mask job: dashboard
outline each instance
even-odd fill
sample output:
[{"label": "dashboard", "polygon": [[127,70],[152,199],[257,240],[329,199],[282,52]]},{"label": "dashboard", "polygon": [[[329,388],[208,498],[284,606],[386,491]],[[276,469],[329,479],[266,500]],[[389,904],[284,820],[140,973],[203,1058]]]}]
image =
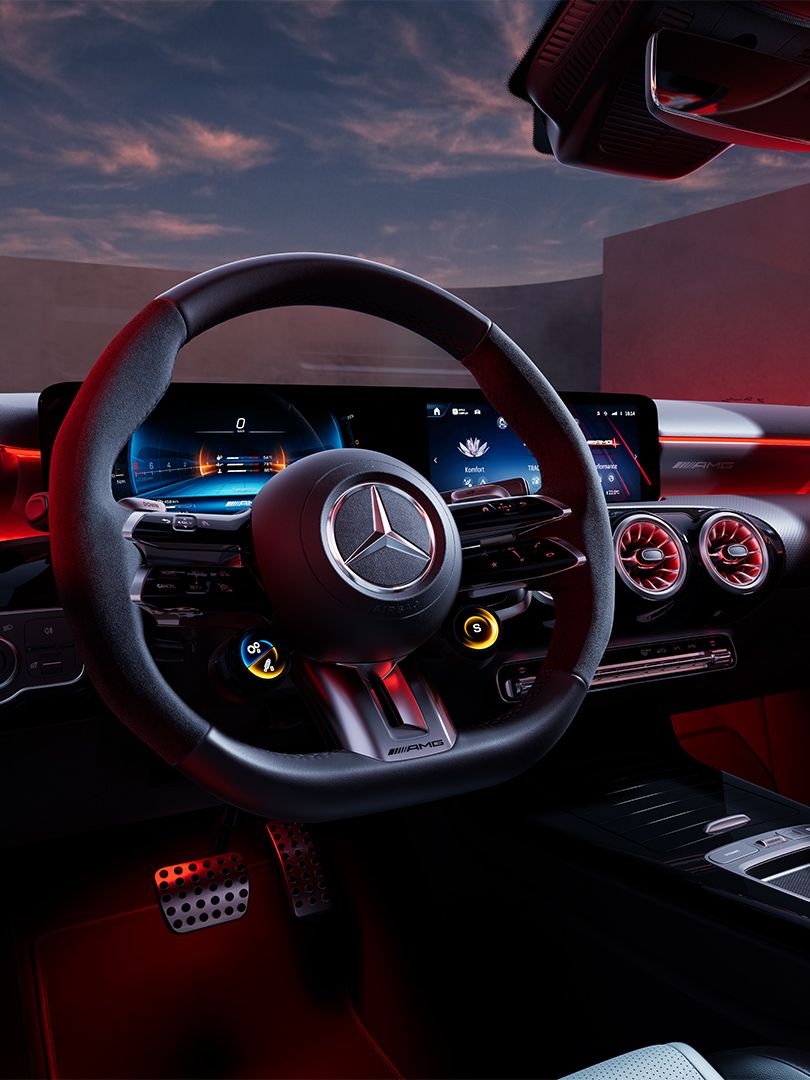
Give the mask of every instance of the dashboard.
[{"label": "dashboard", "polygon": [[[810,597],[810,500],[795,493],[806,486],[806,461],[798,458],[810,441],[810,410],[730,403],[654,402],[632,395],[564,394],[564,398],[589,443],[607,500],[616,545],[617,599],[612,641],[589,697],[588,710],[600,724],[630,714],[642,725],[665,703],[672,713],[804,686],[807,650],[795,616]],[[158,499],[176,513],[241,515],[260,489],[292,461],[326,447],[368,447],[405,460],[447,494],[519,479],[530,492],[543,489],[542,461],[534,462],[520,439],[475,390],[332,386],[241,386],[177,383],[121,449],[110,481],[115,497]],[[55,762],[46,781],[67,806],[76,783],[94,793],[80,826],[91,828],[99,812],[97,767],[119,778],[146,815],[197,799],[121,728],[102,715],[61,612],[51,569],[47,525],[26,530],[11,521],[8,511],[0,559],[0,737],[8,761]],[[257,609],[250,611],[250,569],[227,565],[214,574],[194,569],[192,544],[176,567],[156,567],[142,581],[139,596],[151,652],[166,680],[211,722],[233,723],[233,708],[212,691],[212,665],[240,665],[227,643],[257,625]],[[555,609],[541,585],[505,594],[497,581],[462,601],[487,607],[501,624],[497,650],[463,648],[451,624],[432,654],[422,657],[462,716],[517,700],[530,690],[546,655]],[[0,465],[7,482],[2,495],[21,520],[27,497],[46,488],[51,446],[79,385],[62,383],[35,395],[0,395]],[[256,741],[295,752],[320,746],[289,672],[242,702],[239,721]],[[730,526],[751,532],[760,555],[746,582],[724,564],[723,553],[753,540]],[[27,774],[19,792],[30,792],[25,815],[33,835],[49,835],[54,821],[37,814],[40,777]],[[107,819],[129,820],[132,812],[111,796],[103,809]],[[96,749],[93,758],[73,729],[79,723]]]},{"label": "dashboard", "polygon": [[[280,387],[173,383],[165,397],[122,449],[110,480],[115,498],[138,497],[158,500],[175,512],[239,513],[249,507],[259,490],[290,463],[324,449],[359,447],[388,453],[419,469],[441,492],[465,492],[510,480],[522,480],[528,492],[538,494],[543,490],[542,462],[537,463],[521,439],[480,393],[472,391],[377,388],[284,386]],[[609,504],[653,500],[659,496],[658,425],[655,402],[638,395],[564,394],[564,399],[588,443]],[[43,462],[46,470],[56,431],[78,389],[78,384],[59,384],[46,390],[40,398]]]},{"label": "dashboard", "polygon": [[[540,513],[543,491],[543,465],[480,391],[380,387],[231,385],[176,383],[120,450],[111,477],[112,494],[137,509],[129,537],[151,555],[170,539],[179,546],[167,564],[144,569],[133,584],[131,597],[160,620],[203,612],[233,612],[251,606],[252,572],[240,559],[238,533],[258,492],[290,464],[323,450],[357,448],[387,453],[419,470],[444,496],[455,514],[464,554],[460,603],[483,603],[494,627],[514,621],[500,641],[507,649],[496,677],[499,696],[509,702],[528,692],[542,663],[552,622],[543,606],[541,577],[567,568],[572,555],[563,540],[530,542],[532,522],[521,527],[522,516]],[[779,579],[785,560],[780,533],[753,510],[742,514],[729,507],[660,501],[659,419],[655,401],[635,395],[569,393],[561,395],[589,446],[611,516],[618,587],[613,641],[594,682],[594,689],[735,668],[738,654],[726,627],[746,617],[766,599]],[[56,432],[78,389],[78,384],[59,384],[44,391],[39,402],[43,464],[46,472]],[[195,543],[208,545],[220,540],[229,562],[214,572],[196,569]],[[480,648],[477,642],[461,641],[462,650]]]}]

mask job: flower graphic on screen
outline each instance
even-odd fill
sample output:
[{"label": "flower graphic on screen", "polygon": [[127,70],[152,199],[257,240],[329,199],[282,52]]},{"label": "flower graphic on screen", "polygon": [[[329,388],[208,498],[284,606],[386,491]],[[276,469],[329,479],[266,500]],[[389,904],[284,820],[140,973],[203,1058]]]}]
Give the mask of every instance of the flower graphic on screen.
[{"label": "flower graphic on screen", "polygon": [[478,437],[469,437],[463,442],[459,442],[458,447],[461,454],[469,458],[479,458],[484,456],[489,450],[489,445],[487,441],[482,442]]}]

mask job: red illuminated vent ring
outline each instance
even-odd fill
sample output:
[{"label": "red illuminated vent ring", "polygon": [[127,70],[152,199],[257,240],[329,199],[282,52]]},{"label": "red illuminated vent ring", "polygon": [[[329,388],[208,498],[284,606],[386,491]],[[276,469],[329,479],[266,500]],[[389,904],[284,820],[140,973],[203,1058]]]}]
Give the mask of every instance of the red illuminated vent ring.
[{"label": "red illuminated vent ring", "polygon": [[702,562],[713,579],[725,589],[738,593],[755,591],[764,584],[768,575],[769,559],[767,545],[761,533],[751,521],[737,515],[719,512],[706,519],[701,528],[699,538],[699,549]]},{"label": "red illuminated vent ring", "polygon": [[626,518],[621,521],[614,535],[614,546],[617,571],[620,579],[635,593],[649,600],[668,599],[678,592],[685,580],[687,567],[684,544],[673,527],[661,519],[652,515],[638,514]]}]

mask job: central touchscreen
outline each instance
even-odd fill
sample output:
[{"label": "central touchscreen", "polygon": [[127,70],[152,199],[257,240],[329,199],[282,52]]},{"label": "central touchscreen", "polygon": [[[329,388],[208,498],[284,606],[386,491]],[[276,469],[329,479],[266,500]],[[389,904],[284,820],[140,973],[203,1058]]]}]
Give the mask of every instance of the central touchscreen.
[{"label": "central touchscreen", "polygon": [[[513,477],[523,477],[532,492],[540,492],[543,481],[541,469],[534,457],[503,416],[486,403],[442,401],[427,403],[427,419],[431,482],[441,490],[473,488]],[[611,502],[640,500],[653,483],[639,458],[640,432],[637,404],[606,398],[589,400],[579,397],[565,401],[585,437],[594,459],[606,499]]]}]

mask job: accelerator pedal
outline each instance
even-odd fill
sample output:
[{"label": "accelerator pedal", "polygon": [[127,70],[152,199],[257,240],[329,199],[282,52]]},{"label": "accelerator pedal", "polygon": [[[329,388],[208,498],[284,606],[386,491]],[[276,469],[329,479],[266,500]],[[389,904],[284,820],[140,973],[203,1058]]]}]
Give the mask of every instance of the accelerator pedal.
[{"label": "accelerator pedal", "polygon": [[266,824],[267,832],[278,857],[288,898],[293,915],[298,918],[328,911],[332,905],[330,894],[318,850],[307,827],[299,823],[289,823],[269,820]]},{"label": "accelerator pedal", "polygon": [[155,872],[154,879],[160,910],[167,927],[175,934],[185,934],[239,920],[246,914],[250,896],[250,884],[248,870],[241,855],[233,851],[200,859],[162,867]]}]

